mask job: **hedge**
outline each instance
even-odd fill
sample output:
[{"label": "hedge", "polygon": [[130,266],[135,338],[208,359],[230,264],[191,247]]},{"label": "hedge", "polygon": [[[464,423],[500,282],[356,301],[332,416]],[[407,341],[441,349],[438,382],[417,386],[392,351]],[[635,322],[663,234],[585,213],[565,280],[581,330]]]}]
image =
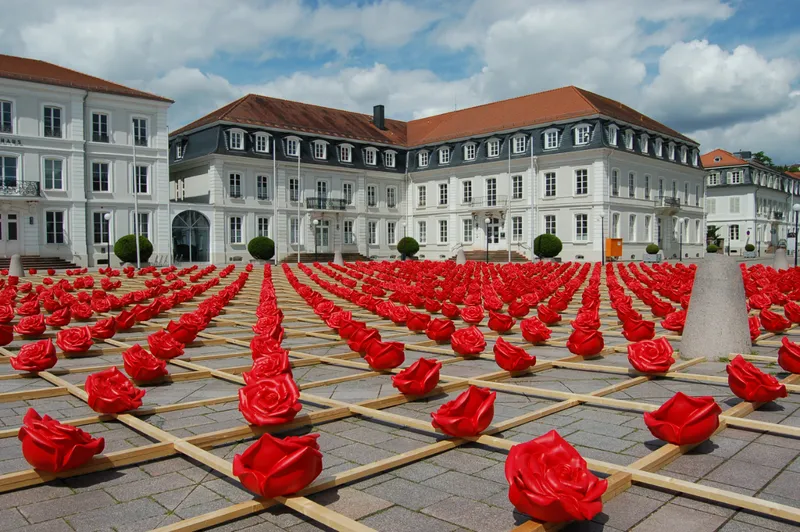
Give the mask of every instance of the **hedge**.
[{"label": "hedge", "polygon": [[258,236],[249,241],[247,248],[252,257],[258,260],[270,260],[274,255],[275,246],[273,240],[267,237],[262,236]]},{"label": "hedge", "polygon": [[[130,263],[136,263],[136,243],[134,234],[130,234],[122,237],[114,244],[114,254],[118,257],[121,262]],[[139,235],[140,262],[147,262],[153,252],[153,245],[146,237]]]},{"label": "hedge", "polygon": [[562,241],[555,235],[546,233],[538,236],[534,239],[534,254],[540,258],[552,258],[557,256],[562,251],[563,247]]},{"label": "hedge", "polygon": [[397,244],[397,248],[398,252],[405,256],[410,257],[416,254],[419,250],[419,244],[414,238],[410,237],[403,237]]}]

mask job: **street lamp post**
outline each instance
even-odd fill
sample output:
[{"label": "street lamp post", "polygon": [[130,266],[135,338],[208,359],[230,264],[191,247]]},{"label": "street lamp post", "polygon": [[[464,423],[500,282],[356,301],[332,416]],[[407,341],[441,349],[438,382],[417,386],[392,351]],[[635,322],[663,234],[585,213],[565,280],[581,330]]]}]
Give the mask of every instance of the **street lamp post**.
[{"label": "street lamp post", "polygon": [[603,212],[600,214],[601,228],[601,265],[605,265],[605,231],[604,220],[605,216]]},{"label": "street lamp post", "polygon": [[103,216],[107,223],[108,227],[108,232],[107,255],[107,267],[110,268],[110,262],[111,246],[112,238],[110,228],[111,213],[107,212]]},{"label": "street lamp post", "polygon": [[682,261],[683,256],[682,249],[683,240],[684,228],[684,221],[679,221],[679,232],[680,230],[679,239],[679,261],[683,262]]},{"label": "street lamp post", "polygon": [[800,204],[796,203],[791,207],[795,214],[795,231],[794,262],[794,266],[797,267],[798,265],[798,217],[800,214]]},{"label": "street lamp post", "polygon": [[486,261],[488,264],[489,260],[489,225],[491,222],[491,218],[487,217],[486,217],[484,221],[485,221],[486,243]]},{"label": "street lamp post", "polygon": [[315,235],[314,233],[315,247],[314,259],[316,263],[318,260],[318,247],[319,235],[318,228],[320,221],[319,219],[314,219],[313,221],[314,229]]}]

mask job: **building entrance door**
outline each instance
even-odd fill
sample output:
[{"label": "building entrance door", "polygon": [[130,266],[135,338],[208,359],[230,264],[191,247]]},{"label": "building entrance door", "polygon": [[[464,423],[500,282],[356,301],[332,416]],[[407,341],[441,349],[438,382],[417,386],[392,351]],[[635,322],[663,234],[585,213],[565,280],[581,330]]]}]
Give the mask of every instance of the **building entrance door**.
[{"label": "building entrance door", "polygon": [[330,222],[326,220],[320,220],[320,223],[316,227],[316,244],[317,252],[322,253],[326,253],[330,251]]},{"label": "building entrance door", "polygon": [[19,217],[19,213],[4,213],[0,215],[0,253],[4,257],[10,257],[14,254],[21,254],[22,250]]}]

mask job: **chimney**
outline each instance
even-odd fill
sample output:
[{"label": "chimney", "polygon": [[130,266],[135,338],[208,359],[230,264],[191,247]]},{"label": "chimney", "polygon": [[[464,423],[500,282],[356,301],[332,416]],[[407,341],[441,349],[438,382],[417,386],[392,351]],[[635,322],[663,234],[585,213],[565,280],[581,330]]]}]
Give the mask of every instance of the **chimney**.
[{"label": "chimney", "polygon": [[373,109],[373,123],[378,129],[385,130],[384,109],[384,105],[375,105]]}]

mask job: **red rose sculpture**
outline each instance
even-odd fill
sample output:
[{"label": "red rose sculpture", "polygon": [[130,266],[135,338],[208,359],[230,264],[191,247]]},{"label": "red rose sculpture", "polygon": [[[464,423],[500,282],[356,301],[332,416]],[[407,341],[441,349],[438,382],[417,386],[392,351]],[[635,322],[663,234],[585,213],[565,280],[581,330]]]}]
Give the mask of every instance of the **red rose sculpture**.
[{"label": "red rose sculpture", "polygon": [[287,353],[282,349],[279,351],[272,351],[264,354],[254,360],[251,371],[241,373],[247,385],[263,379],[276,376],[284,373],[292,375],[291,363]]},{"label": "red rose sculpture", "polygon": [[666,373],[674,362],[673,349],[669,342],[666,338],[663,337],[656,340],[646,340],[630,344],[627,347],[629,363],[638,371],[644,373]]},{"label": "red rose sculpture", "polygon": [[448,343],[450,340],[452,335],[455,331],[455,324],[452,320],[439,318],[437,318],[430,321],[426,329],[426,334],[428,338],[439,343]]},{"label": "red rose sculpture", "polygon": [[25,302],[16,308],[16,313],[21,316],[27,316],[38,315],[40,312],[39,302],[37,300]]},{"label": "red rose sculpture", "polygon": [[482,307],[478,305],[470,305],[472,306],[467,306],[461,309],[461,313],[460,314],[463,321],[470,324],[476,324],[481,322],[484,318],[484,312]]},{"label": "red rose sculpture", "polygon": [[553,325],[561,321],[561,315],[546,305],[539,305],[537,314],[539,319],[546,325]]},{"label": "red rose sculpture", "polygon": [[636,320],[631,319],[623,322],[623,326],[622,335],[628,340],[632,342],[639,342],[645,340],[651,340],[655,335],[655,322],[640,319]]},{"label": "red rose sculpture", "polygon": [[118,331],[122,331],[130,329],[135,323],[135,315],[127,310],[122,310],[115,318],[115,326]]},{"label": "red rose sculpture", "polygon": [[772,304],[771,298],[767,294],[763,293],[759,293],[752,296],[747,300],[751,308],[757,309],[759,310],[768,309]]},{"label": "red rose sculpture", "polygon": [[516,322],[516,320],[511,316],[490,311],[490,317],[487,325],[492,330],[501,334],[510,331]]},{"label": "red rose sculpture", "polygon": [[607,489],[607,480],[600,479],[590,472],[585,461],[578,452],[555,431],[551,431],[528,442],[515,445],[511,448],[505,463],[505,476],[510,486],[509,499],[517,510],[543,522],[560,522],[576,520],[590,520],[602,510],[602,502],[601,497]]},{"label": "red rose sculpture", "polygon": [[14,332],[12,326],[8,325],[0,325],[0,346],[4,346],[9,344],[13,341],[14,337]]},{"label": "red rose sculpture", "polygon": [[690,397],[678,391],[673,397],[666,402],[658,410],[644,413],[644,421],[648,428],[655,437],[675,445],[697,444],[709,438],[719,426],[719,416],[722,410],[711,396],[697,397]]},{"label": "red rose sculpture", "polygon": [[440,429],[446,434],[456,437],[462,437],[475,436],[487,428],[490,424],[494,415],[494,403],[497,393],[485,388],[479,388],[475,386],[471,386],[455,399],[443,405],[435,412],[431,414],[433,427]]},{"label": "red rose sculpture", "polygon": [[5,324],[10,322],[14,319],[15,315],[14,308],[10,305],[5,304],[0,306],[0,323]]},{"label": "red rose sculpture", "polygon": [[91,329],[87,326],[83,327],[77,327],[59,330],[56,336],[56,343],[65,353],[82,353],[87,351],[93,345]]},{"label": "red rose sculpture", "polygon": [[400,342],[395,342],[373,341],[367,345],[365,358],[366,362],[375,370],[386,370],[395,368],[401,365],[405,361],[404,348],[404,344]]},{"label": "red rose sculpture", "polygon": [[351,320],[347,320],[342,322],[338,330],[340,337],[347,340],[354,334],[357,330],[366,328],[366,324],[363,322]]},{"label": "red rose sculpture", "polygon": [[538,318],[534,316],[523,320],[520,323],[520,328],[524,339],[534,344],[539,344],[548,340],[551,335],[551,330]]},{"label": "red rose sculpture", "polygon": [[788,301],[784,306],[784,313],[787,319],[794,323],[800,323],[800,305],[793,301]]},{"label": "red rose sculpture", "polygon": [[415,313],[411,312],[408,316],[405,323],[407,328],[412,331],[417,332],[425,332],[428,326],[431,321],[431,317],[429,314],[421,313]]},{"label": "red rose sculpture", "polygon": [[104,448],[104,438],[95,438],[77,427],[63,424],[47,416],[42,417],[31,407],[23,418],[23,426],[19,429],[18,437],[22,444],[22,453],[27,462],[35,469],[51,473],[57,473],[79,467],[88,462],[93,456],[102,452]]},{"label": "red rose sculpture", "polygon": [[443,364],[435,360],[420,358],[407,368],[392,377],[393,386],[406,395],[422,396],[429,393],[435,388],[439,381],[440,370]]},{"label": "red rose sculpture", "polygon": [[526,350],[511,343],[498,336],[494,346],[493,351],[496,363],[503,369],[507,371],[523,371],[528,369],[536,363],[536,357],[528,354]]},{"label": "red rose sculpture", "polygon": [[523,318],[530,312],[530,308],[527,304],[522,301],[515,301],[508,305],[507,311],[510,315],[516,318]]},{"label": "red rose sculpture", "polygon": [[761,324],[767,332],[778,333],[783,332],[791,326],[791,322],[783,316],[780,315],[768,309],[760,310],[760,314],[759,316]]},{"label": "red rose sculpture", "polygon": [[258,335],[251,338],[250,346],[251,354],[254,361],[261,357],[273,354],[274,353],[280,353],[286,355],[288,359],[288,354],[274,338],[266,335]]},{"label": "red rose sculpture", "polygon": [[583,357],[590,357],[598,355],[604,349],[604,342],[602,334],[598,331],[593,329],[576,328],[569,337],[566,344],[570,352]]},{"label": "red rose sculpture", "polygon": [[441,314],[450,319],[454,319],[460,316],[460,308],[452,303],[444,302],[441,308]]},{"label": "red rose sculpture", "polygon": [[194,324],[181,321],[178,322],[170,321],[167,325],[166,329],[171,335],[173,339],[182,344],[189,344],[194,341],[200,329]]},{"label": "red rose sculpture", "polygon": [[661,324],[664,329],[682,334],[685,324],[687,312],[684,310],[674,312],[670,312],[665,319],[661,321]]},{"label": "red rose sculpture", "polygon": [[778,381],[774,376],[766,374],[744,359],[741,355],[737,355],[726,367],[729,387],[734,394],[745,401],[764,403],[783,397],[787,397],[786,386]]},{"label": "red rose sculpture", "polygon": [[309,485],[322,472],[322,455],[317,442],[318,434],[312,434],[296,437],[277,438],[269,434],[264,434],[241,454],[235,455],[233,462],[233,472],[247,489],[268,499],[297,492]]},{"label": "red rose sculpture", "polygon": [[299,402],[299,390],[291,375],[283,373],[275,376],[266,378],[250,383],[239,389],[239,409],[248,423],[259,426],[276,425],[291,421],[302,408]]},{"label": "red rose sculpture", "polygon": [[361,354],[365,354],[368,347],[371,342],[377,341],[381,341],[381,336],[378,330],[371,328],[365,328],[361,329],[357,329],[348,340],[348,345],[351,350]]},{"label": "red rose sculpture", "polygon": [[751,341],[755,341],[759,337],[761,333],[760,328],[760,322],[758,316],[750,316],[748,320],[750,336],[751,337]]},{"label": "red rose sculpture", "polygon": [[116,332],[116,323],[115,318],[111,317],[98,320],[91,328],[91,336],[95,338],[102,339],[112,338]]},{"label": "red rose sculpture", "polygon": [[171,359],[183,355],[184,351],[184,345],[173,337],[169,332],[163,330],[149,335],[147,340],[151,353],[155,356],[162,359]]},{"label": "red rose sculpture", "polygon": [[45,319],[45,323],[50,326],[55,327],[65,327],[70,323],[71,319],[71,312],[69,307],[64,307],[56,310]]},{"label": "red rose sculpture", "polygon": [[92,317],[93,313],[91,306],[85,303],[75,303],[71,308],[72,317],[80,321],[86,321]]},{"label": "red rose sculpture", "polygon": [[142,397],[146,394],[145,390],[136,388],[130,380],[114,366],[108,369],[89,375],[85,382],[85,390],[88,395],[88,404],[95,412],[110,414],[119,413],[138,408],[142,405]]},{"label": "red rose sculpture", "polygon": [[800,373],[800,345],[789,340],[785,335],[782,339],[782,344],[778,351],[778,356],[777,361],[781,368],[790,373]]},{"label": "red rose sculpture", "polygon": [[657,299],[650,305],[653,315],[662,318],[664,318],[674,311],[673,306],[667,301]]},{"label": "red rose sculpture", "polygon": [[46,325],[42,314],[38,314],[31,316],[27,316],[21,319],[14,327],[14,331],[19,334],[25,336],[34,337],[39,336],[44,333],[46,329]]},{"label": "red rose sculpture", "polygon": [[132,347],[123,352],[122,356],[125,372],[132,378],[137,381],[146,382],[156,380],[169,374],[166,368],[166,361],[157,358],[145,350],[138,344],[134,344]]},{"label": "red rose sculpture", "polygon": [[470,356],[480,354],[486,346],[486,342],[483,334],[476,326],[472,326],[455,331],[451,336],[451,347],[454,352],[463,356]]},{"label": "red rose sculpture", "polygon": [[10,358],[10,364],[15,370],[32,372],[43,371],[51,368],[56,365],[57,361],[56,350],[50,338],[23,345],[20,349],[16,356]]}]

